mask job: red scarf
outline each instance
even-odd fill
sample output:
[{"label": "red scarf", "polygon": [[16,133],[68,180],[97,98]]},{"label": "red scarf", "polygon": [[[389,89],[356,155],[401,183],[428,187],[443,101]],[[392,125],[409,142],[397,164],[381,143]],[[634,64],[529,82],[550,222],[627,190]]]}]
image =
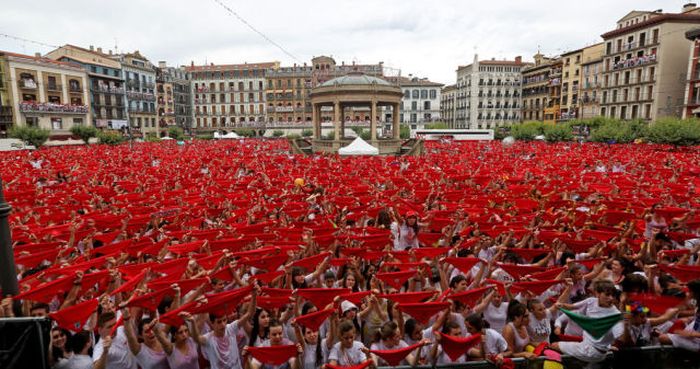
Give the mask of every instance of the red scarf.
[{"label": "red scarf", "polygon": [[295,318],[295,322],[300,325],[313,331],[318,330],[319,326],[336,310],[332,308],[321,310],[316,312],[303,315]]},{"label": "red scarf", "polygon": [[477,334],[466,337],[457,337],[449,335],[436,331],[434,331],[442,337],[440,343],[444,351],[452,361],[456,361],[470,349],[481,342],[481,334]]},{"label": "red scarf", "polygon": [[277,365],[281,365],[297,355],[297,347],[294,345],[277,345],[279,346],[256,347],[250,346],[246,349],[254,358],[264,364]]},{"label": "red scarf", "polygon": [[430,318],[439,312],[452,305],[448,302],[428,302],[426,303],[414,303],[398,304],[398,309],[410,315],[414,318],[419,322],[423,324],[428,324]]},{"label": "red scarf", "polygon": [[421,347],[423,343],[419,343],[403,348],[398,349],[382,350],[371,350],[369,351],[385,360],[389,365],[394,366],[398,366],[405,357],[411,352],[417,348]]}]

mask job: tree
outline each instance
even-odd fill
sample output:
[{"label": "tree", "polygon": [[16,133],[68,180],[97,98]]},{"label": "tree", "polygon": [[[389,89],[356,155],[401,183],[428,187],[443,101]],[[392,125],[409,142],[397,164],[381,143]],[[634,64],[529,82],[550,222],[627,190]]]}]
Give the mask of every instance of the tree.
[{"label": "tree", "polygon": [[301,136],[304,137],[309,137],[313,136],[313,131],[310,129],[305,129],[301,132]]},{"label": "tree", "polygon": [[536,136],[542,135],[544,132],[544,123],[537,121],[528,121],[520,124],[516,124],[512,126],[510,132],[513,137],[518,140],[534,140]]},{"label": "tree", "polygon": [[273,133],[273,137],[277,137],[276,138],[284,136],[284,131],[280,130],[274,130]]},{"label": "tree", "polygon": [[613,119],[602,118],[605,119],[601,125],[591,131],[591,140],[598,142],[603,142],[626,143],[632,142],[637,139],[645,137],[648,125],[645,121],[640,120],[624,121]]},{"label": "tree", "polygon": [[409,139],[410,137],[410,133],[411,131],[409,126],[407,125],[402,125],[404,124],[400,125],[400,139]]},{"label": "tree", "polygon": [[448,123],[440,122],[433,122],[435,123],[430,123],[425,125],[425,129],[432,130],[443,129],[447,129],[450,127],[446,124]]},{"label": "tree", "polygon": [[38,128],[40,127],[20,126],[13,126],[8,133],[10,137],[19,139],[23,141],[27,144],[31,145],[37,148],[41,147],[48,139],[50,135],[50,131],[46,129]]},{"label": "tree", "polygon": [[185,138],[184,132],[182,128],[173,126],[168,128],[168,136],[178,141],[183,141]]},{"label": "tree", "polygon": [[673,118],[665,118],[656,121],[649,126],[647,137],[651,142],[658,143],[663,143],[683,146],[700,144],[700,121],[696,119],[687,119],[685,120]]},{"label": "tree", "polygon": [[124,141],[124,137],[118,132],[112,131],[102,131],[98,133],[98,139],[101,144],[116,145],[120,144]]},{"label": "tree", "polygon": [[236,130],[235,131],[237,135],[244,137],[251,137],[255,136],[255,132],[253,129],[245,128],[241,128]]},{"label": "tree", "polygon": [[94,126],[73,125],[70,130],[73,135],[77,136],[87,144],[85,145],[89,144],[89,140],[92,138],[97,137],[98,131]]},{"label": "tree", "polygon": [[556,124],[554,125],[545,125],[543,131],[546,141],[551,142],[565,141],[569,141],[573,139],[573,134],[570,126],[563,124]]}]

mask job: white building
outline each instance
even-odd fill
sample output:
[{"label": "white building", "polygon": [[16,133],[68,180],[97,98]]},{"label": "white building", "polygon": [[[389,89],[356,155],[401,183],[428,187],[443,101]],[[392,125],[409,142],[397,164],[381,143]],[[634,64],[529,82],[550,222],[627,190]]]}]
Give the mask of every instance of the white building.
[{"label": "white building", "polygon": [[440,106],[441,112],[441,120],[447,124],[450,128],[454,129],[456,125],[456,116],[455,118],[456,110],[456,106],[457,88],[456,84],[452,84],[444,87],[441,92],[441,102]]},{"label": "white building", "polygon": [[155,85],[156,79],[156,72],[153,64],[137,51],[131,53],[121,54],[112,56],[112,59],[119,61],[121,64],[126,86],[126,95],[128,114],[128,119],[133,132],[134,128],[142,133],[148,133],[160,135],[160,126],[157,122]]},{"label": "white building", "polygon": [[[412,130],[423,129],[425,124],[433,122],[440,121],[440,114],[441,92],[443,84],[432,82],[425,78],[390,77],[386,79],[399,85],[402,89],[404,93],[402,100],[399,120],[401,124],[409,125]],[[385,122],[391,121],[387,116]]]},{"label": "white building", "polygon": [[490,129],[510,125],[520,121],[520,108],[522,104],[522,77],[521,71],[526,65],[519,56],[513,61],[499,61],[494,59],[486,61],[479,61],[476,54],[473,63],[466,66],[460,66],[457,70],[457,88],[455,104],[455,128],[480,129]]}]

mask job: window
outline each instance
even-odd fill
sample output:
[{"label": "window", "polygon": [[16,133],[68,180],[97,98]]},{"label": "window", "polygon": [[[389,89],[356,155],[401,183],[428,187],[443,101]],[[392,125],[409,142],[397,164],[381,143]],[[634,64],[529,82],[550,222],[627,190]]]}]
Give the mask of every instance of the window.
[{"label": "window", "polygon": [[424,110],[430,110],[431,108],[431,102],[429,101],[424,101]]},{"label": "window", "polygon": [[417,99],[419,98],[419,91],[417,89],[412,91],[412,98]]},{"label": "window", "polygon": [[420,93],[421,99],[427,99],[428,97],[428,91],[426,90],[421,90]]},{"label": "window", "polygon": [[51,126],[53,130],[61,130],[62,128],[62,119],[60,118],[51,118]]},{"label": "window", "polygon": [[415,110],[413,111],[417,110],[417,103],[418,102],[415,101],[411,102],[411,110]]},{"label": "window", "polygon": [[437,93],[435,89],[431,89],[433,90],[430,90],[430,99],[436,99],[437,97]]},{"label": "window", "polygon": [[411,96],[410,89],[409,91],[408,89],[404,91],[404,98],[410,98]]}]

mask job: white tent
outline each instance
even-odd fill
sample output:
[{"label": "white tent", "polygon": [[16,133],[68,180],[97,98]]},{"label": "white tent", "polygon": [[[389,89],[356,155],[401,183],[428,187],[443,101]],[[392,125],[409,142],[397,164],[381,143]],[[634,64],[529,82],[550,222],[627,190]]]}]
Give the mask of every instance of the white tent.
[{"label": "white tent", "polygon": [[239,135],[232,131],[224,135],[222,135],[217,131],[215,132],[214,133],[214,138],[217,139],[239,139],[240,137]]},{"label": "white tent", "polygon": [[379,155],[379,150],[365,141],[360,137],[358,137],[347,146],[340,148],[338,152],[341,155]]},{"label": "white tent", "polygon": [[164,137],[162,137],[161,140],[173,140],[173,138],[166,136]]}]

